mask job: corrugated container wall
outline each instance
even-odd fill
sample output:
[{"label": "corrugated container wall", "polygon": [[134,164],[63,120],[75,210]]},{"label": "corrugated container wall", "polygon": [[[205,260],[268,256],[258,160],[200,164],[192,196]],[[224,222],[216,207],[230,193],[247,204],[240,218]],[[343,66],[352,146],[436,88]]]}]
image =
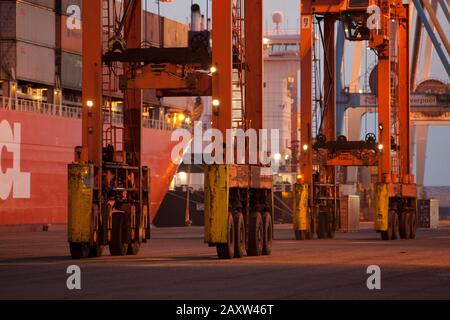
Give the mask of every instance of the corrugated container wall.
[{"label": "corrugated container wall", "polygon": [[52,9],[56,8],[55,7],[55,0],[26,0],[26,2],[32,3],[37,5]]},{"label": "corrugated container wall", "polygon": [[17,66],[16,71],[17,75],[17,79],[26,80],[51,85],[55,85],[55,53],[54,49],[47,48],[23,42],[16,42],[17,50]]},{"label": "corrugated container wall", "polygon": [[14,40],[18,40],[35,44],[51,48],[55,48],[55,13],[49,9],[44,8],[29,4],[18,2],[0,2],[0,37],[3,39]]},{"label": "corrugated container wall", "polygon": [[9,80],[13,78],[15,74],[16,62],[16,45],[15,41],[11,40],[0,40],[0,80]]},{"label": "corrugated container wall", "polygon": [[61,28],[60,41],[59,45],[62,50],[68,52],[82,54],[82,30],[77,28],[69,27],[67,22],[71,22],[68,16],[62,14],[61,19]]},{"label": "corrugated container wall", "polygon": [[11,40],[12,41],[1,41],[0,46],[0,58],[2,61],[2,78],[8,79],[13,78],[15,73],[16,79],[34,82],[49,85],[54,85],[55,81],[55,51],[52,49],[23,42]]},{"label": "corrugated container wall", "polygon": [[173,47],[188,47],[188,25],[184,24],[165,18],[163,18],[164,33],[163,37],[164,41],[164,47],[168,48]]},{"label": "corrugated container wall", "polygon": [[61,83],[62,87],[75,90],[81,90],[82,84],[82,60],[80,55],[73,54],[65,52],[62,52],[61,57]]},{"label": "corrugated container wall", "polygon": [[160,42],[162,30],[162,22],[163,20],[158,17],[158,15],[149,12],[145,12],[143,19],[143,42],[150,46],[154,47],[158,47],[162,44]]}]

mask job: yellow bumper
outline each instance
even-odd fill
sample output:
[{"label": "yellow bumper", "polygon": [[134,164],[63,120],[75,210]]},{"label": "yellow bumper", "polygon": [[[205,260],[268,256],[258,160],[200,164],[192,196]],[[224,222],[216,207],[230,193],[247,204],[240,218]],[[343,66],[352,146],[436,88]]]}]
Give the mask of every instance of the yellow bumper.
[{"label": "yellow bumper", "polygon": [[70,164],[68,168],[68,241],[74,243],[87,243],[91,241],[91,223],[94,177],[94,165],[76,164]]}]

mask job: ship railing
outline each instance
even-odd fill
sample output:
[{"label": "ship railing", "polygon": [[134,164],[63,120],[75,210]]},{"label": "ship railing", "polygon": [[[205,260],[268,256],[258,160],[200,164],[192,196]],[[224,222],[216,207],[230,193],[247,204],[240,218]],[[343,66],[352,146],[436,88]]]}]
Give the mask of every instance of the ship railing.
[{"label": "ship railing", "polygon": [[17,99],[1,96],[0,99],[0,108],[8,110],[23,112],[28,112],[37,113],[45,115],[66,117],[71,118],[81,118],[82,111],[80,108],[63,105],[59,105],[47,103],[39,101],[35,101],[22,99]]},{"label": "ship railing", "polygon": [[191,126],[187,124],[176,123],[159,120],[145,118],[144,116],[143,121],[143,128],[154,129],[169,131],[172,131],[178,129],[186,129],[190,130]]},{"label": "ship railing", "polygon": [[[12,110],[22,112],[29,112],[42,114],[46,115],[64,117],[68,118],[81,119],[82,115],[82,109],[79,107],[51,104],[38,101],[34,101],[22,99],[17,99],[1,96],[0,97],[0,109]],[[187,124],[175,123],[162,120],[148,119],[150,118],[143,116],[143,127],[145,128],[169,131],[181,128],[191,130],[191,126]],[[110,115],[109,110],[105,110],[104,115],[104,122],[109,123],[112,119],[112,124],[118,126],[123,125],[123,114],[114,111],[111,118]]]}]

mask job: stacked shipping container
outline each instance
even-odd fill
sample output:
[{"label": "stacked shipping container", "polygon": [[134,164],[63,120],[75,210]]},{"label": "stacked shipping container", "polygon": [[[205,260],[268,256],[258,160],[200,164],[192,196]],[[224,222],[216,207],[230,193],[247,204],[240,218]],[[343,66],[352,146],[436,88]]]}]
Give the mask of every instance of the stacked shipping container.
[{"label": "stacked shipping container", "polygon": [[[50,89],[49,92],[53,92],[52,88],[61,88],[65,96],[71,97],[75,94],[81,94],[82,76],[82,28],[82,0],[29,0],[27,1],[0,1],[0,79],[14,82],[19,81]],[[151,46],[180,47],[187,46],[188,38],[188,26],[165,18],[160,18],[153,13],[145,12],[143,19],[143,46]],[[155,102],[154,92],[146,90],[143,97],[148,102]],[[115,96],[120,97],[118,85],[118,79],[114,79],[114,86]],[[53,94],[48,94],[51,99]]]},{"label": "stacked shipping container", "polygon": [[55,82],[55,24],[54,1],[31,1],[34,3],[30,3],[11,1],[2,1],[0,4],[0,55],[1,67],[0,78],[7,80],[23,80],[50,86],[54,86]]}]

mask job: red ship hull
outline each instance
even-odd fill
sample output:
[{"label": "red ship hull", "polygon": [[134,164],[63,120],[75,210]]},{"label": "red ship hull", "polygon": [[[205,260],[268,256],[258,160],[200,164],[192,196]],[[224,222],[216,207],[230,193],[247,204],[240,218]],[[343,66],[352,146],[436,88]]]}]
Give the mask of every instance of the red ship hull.
[{"label": "red ship hull", "polygon": [[[0,225],[58,224],[67,223],[67,165],[74,160],[74,148],[81,144],[81,120],[72,118],[46,115],[30,112],[23,112],[4,110],[0,110]],[[166,194],[178,166],[171,159],[171,152],[174,144],[171,140],[171,131],[143,128],[143,164],[151,169],[151,219],[153,220]],[[11,132],[14,138],[21,141],[11,141]],[[20,152],[11,152],[14,148]],[[17,168],[19,162],[20,174]]]}]

